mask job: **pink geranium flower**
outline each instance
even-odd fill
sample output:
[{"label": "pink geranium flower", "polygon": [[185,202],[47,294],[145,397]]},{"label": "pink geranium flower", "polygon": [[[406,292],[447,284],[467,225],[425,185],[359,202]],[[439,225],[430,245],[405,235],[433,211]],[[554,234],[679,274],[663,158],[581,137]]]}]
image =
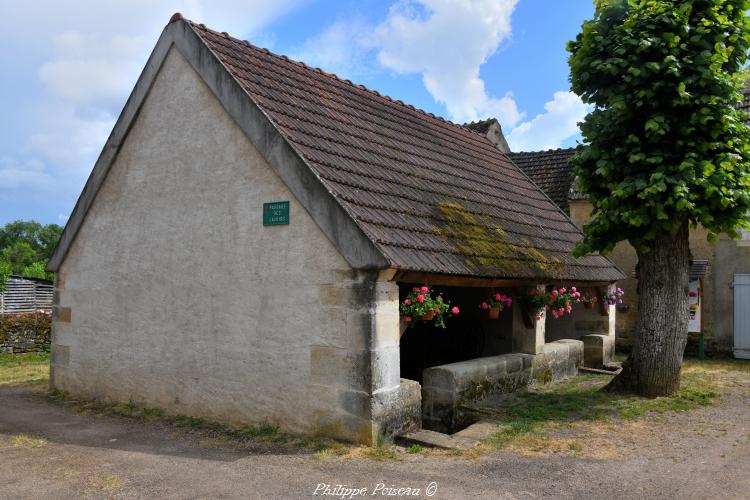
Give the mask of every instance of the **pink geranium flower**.
[{"label": "pink geranium flower", "polygon": [[417,300],[419,303],[423,303],[425,301],[425,297],[421,294],[416,296]]},{"label": "pink geranium flower", "polygon": [[454,315],[460,314],[459,313],[459,308],[454,306],[451,311]]},{"label": "pink geranium flower", "polygon": [[412,305],[412,303],[411,299],[407,299],[409,298],[405,299],[404,304],[408,306]]},{"label": "pink geranium flower", "polygon": [[408,323],[412,321],[412,317],[410,316],[405,316],[404,320]]},{"label": "pink geranium flower", "polygon": [[425,286],[424,285],[421,289],[421,293],[424,294],[430,293],[429,292],[429,288]]},{"label": "pink geranium flower", "polygon": [[484,309],[488,309],[489,307],[488,303],[484,302],[481,305],[482,308]]}]

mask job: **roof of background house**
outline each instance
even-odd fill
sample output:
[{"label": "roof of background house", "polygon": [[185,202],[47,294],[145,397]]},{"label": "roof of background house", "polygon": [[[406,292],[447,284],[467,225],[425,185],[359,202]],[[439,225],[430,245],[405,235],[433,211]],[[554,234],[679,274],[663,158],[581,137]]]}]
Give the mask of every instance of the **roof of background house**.
[{"label": "roof of background house", "polygon": [[[622,278],[622,274],[607,258],[596,255],[576,259],[569,254],[582,235],[575,225],[503,154],[485,136],[325,72],[288,59],[175,15],[164,33],[189,47],[180,52],[203,54],[194,45],[194,32],[241,87],[272,125],[268,133],[279,133],[303,162],[298,170],[310,169],[303,182],[321,184],[326,189],[315,196],[331,196],[382,256],[389,266],[400,270],[479,277],[521,279],[548,278],[603,282]],[[200,54],[194,65],[199,71],[207,63]],[[277,137],[263,138],[264,143],[274,143]]]},{"label": "roof of background house", "polygon": [[23,280],[31,281],[43,284],[53,285],[54,281],[43,278],[32,277],[12,274],[8,277]]},{"label": "roof of background house", "polygon": [[689,278],[694,279],[699,278],[703,278],[707,275],[707,270],[710,264],[708,260],[704,259],[694,259],[691,263],[689,271]]},{"label": "roof of background house", "polygon": [[496,119],[490,118],[485,120],[463,124],[463,127],[467,128],[474,131],[482,134],[486,134],[491,126],[495,123]]},{"label": "roof of background house", "polygon": [[509,154],[514,163],[518,166],[562,209],[567,211],[569,207],[568,200],[574,185],[574,180],[570,160],[575,152],[574,148],[531,152],[513,152]]},{"label": "roof of background house", "polygon": [[[573,167],[570,161],[575,152],[575,148],[528,152],[510,152],[509,156],[555,203],[565,211],[569,210],[569,200],[585,200],[587,196],[579,191],[572,172]],[[737,108],[750,114],[750,86],[743,88],[743,99]]]}]

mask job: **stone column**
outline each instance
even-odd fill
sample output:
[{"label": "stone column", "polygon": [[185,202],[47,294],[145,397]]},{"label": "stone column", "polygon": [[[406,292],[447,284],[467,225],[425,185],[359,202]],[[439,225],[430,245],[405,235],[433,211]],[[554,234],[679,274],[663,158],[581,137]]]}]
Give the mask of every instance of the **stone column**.
[{"label": "stone column", "polygon": [[[614,344],[616,332],[616,305],[614,306],[608,306],[608,334],[610,338],[612,343]],[[611,283],[613,284],[608,285],[607,290],[608,295],[614,294],[617,288],[616,283]]]},{"label": "stone column", "polygon": [[395,271],[387,270],[381,272],[375,284],[372,315],[371,334],[369,346],[371,381],[371,409],[373,444],[381,437],[388,438],[401,432],[421,427],[421,398],[420,385],[415,381],[401,380],[400,375],[400,339],[399,288],[397,283],[392,281]]},{"label": "stone column", "polygon": [[[616,304],[608,307],[608,340],[604,356],[605,364],[610,362],[614,359],[616,340],[616,313],[617,309]],[[617,283],[613,283],[608,286],[608,293],[611,294],[615,292],[617,287]]]},{"label": "stone column", "polygon": [[[536,319],[535,311],[530,311],[532,326],[530,329],[525,323],[521,315],[524,314],[520,307],[514,307],[513,336],[513,351],[516,352],[530,354],[538,354],[542,349],[545,343],[546,310],[542,310],[540,314],[540,320]],[[536,292],[542,292],[546,289],[546,285],[535,285]]]},{"label": "stone column", "polygon": [[372,374],[371,389],[373,394],[396,389],[399,385],[400,376],[399,345],[400,338],[399,295],[399,289],[397,283],[389,280],[389,272],[382,272],[375,284],[372,315],[371,336],[369,346],[371,357],[371,364]]}]

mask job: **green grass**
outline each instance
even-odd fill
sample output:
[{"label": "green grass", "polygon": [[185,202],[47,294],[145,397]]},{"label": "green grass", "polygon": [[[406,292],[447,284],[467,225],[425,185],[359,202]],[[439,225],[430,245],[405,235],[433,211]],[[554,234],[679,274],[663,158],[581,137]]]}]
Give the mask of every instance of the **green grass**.
[{"label": "green grass", "polygon": [[26,434],[20,434],[11,439],[11,445],[15,447],[31,448],[34,449],[43,447],[47,442],[44,438],[30,436]]},{"label": "green grass", "polygon": [[238,432],[242,435],[246,437],[270,437],[275,436],[279,434],[279,427],[276,425],[268,424],[264,424],[259,426],[250,426],[244,427]]},{"label": "green grass", "polygon": [[406,449],[406,452],[412,454],[417,454],[421,453],[424,449],[421,445],[417,444],[413,444]]},{"label": "green grass", "polygon": [[49,353],[23,353],[21,354],[0,354],[0,384],[35,383],[47,382],[49,378]]},{"label": "green grass", "polygon": [[[585,374],[567,381],[535,387],[526,392],[509,397],[504,404],[498,433],[484,442],[499,449],[529,437],[544,438],[551,430],[583,423],[613,423],[646,419],[662,413],[688,411],[712,404],[719,398],[721,386],[737,384],[737,375],[750,374],[750,362],[730,359],[687,359],[683,368],[682,389],[671,397],[648,399],[635,396],[605,393],[599,390],[612,378],[607,375]],[[169,423],[178,427],[206,432],[237,440],[253,440],[284,445],[301,451],[307,450],[328,456],[345,454],[349,448],[328,438],[295,436],[280,432],[278,426],[270,424],[234,428],[199,417],[180,415],[167,415],[163,410],[140,406],[134,402],[119,404],[97,401],[71,401],[64,393],[52,392],[51,398],[66,401],[68,406],[82,413],[100,416],[114,416]],[[28,353],[24,354],[0,354],[0,384],[23,383],[45,383],[49,377],[49,353]],[[362,455],[376,460],[399,459],[398,453],[390,446],[380,443],[373,447],[365,447]],[[422,446],[414,445],[405,451],[415,454],[423,452]],[[570,451],[577,451],[577,443],[570,443]]]},{"label": "green grass", "polygon": [[381,442],[379,442],[376,446],[366,447],[362,447],[361,455],[377,461],[392,460],[401,460],[401,455],[391,445]]},{"label": "green grass", "polygon": [[713,404],[719,398],[721,385],[738,374],[750,372],[750,363],[730,359],[701,361],[688,359],[683,368],[681,389],[671,397],[644,398],[633,395],[611,394],[600,390],[612,377],[607,375],[585,374],[566,381],[532,388],[527,392],[508,397],[504,405],[499,431],[485,442],[501,449],[517,439],[532,435],[543,436],[552,429],[575,425],[579,423],[618,422],[648,418],[668,412],[688,411]]}]

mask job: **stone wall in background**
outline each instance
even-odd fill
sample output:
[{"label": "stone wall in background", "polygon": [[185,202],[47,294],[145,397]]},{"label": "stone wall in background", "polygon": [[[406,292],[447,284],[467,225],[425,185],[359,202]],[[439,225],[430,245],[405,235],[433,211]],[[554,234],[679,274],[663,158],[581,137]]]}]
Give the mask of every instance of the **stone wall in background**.
[{"label": "stone wall in background", "polygon": [[50,315],[42,312],[35,313],[11,314],[0,315],[0,353],[47,352],[50,347]]}]

